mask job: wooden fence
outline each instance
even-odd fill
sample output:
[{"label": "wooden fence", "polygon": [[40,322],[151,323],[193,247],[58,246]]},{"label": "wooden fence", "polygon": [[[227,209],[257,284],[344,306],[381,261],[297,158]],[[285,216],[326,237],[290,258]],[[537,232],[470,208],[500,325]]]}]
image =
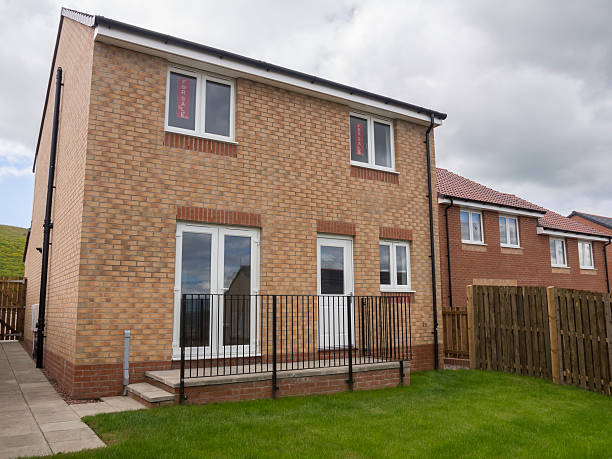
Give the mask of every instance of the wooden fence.
[{"label": "wooden fence", "polygon": [[585,291],[538,287],[468,286],[468,324],[470,367],[507,372],[551,379],[556,383],[569,384],[610,395],[612,386],[612,312],[610,302],[610,295]]},{"label": "wooden fence", "polygon": [[0,341],[12,341],[22,339],[24,330],[25,306],[26,280],[22,278],[0,277]]},{"label": "wooden fence", "polygon": [[448,358],[461,359],[469,359],[468,332],[468,323],[467,308],[442,308],[443,328],[444,356]]}]

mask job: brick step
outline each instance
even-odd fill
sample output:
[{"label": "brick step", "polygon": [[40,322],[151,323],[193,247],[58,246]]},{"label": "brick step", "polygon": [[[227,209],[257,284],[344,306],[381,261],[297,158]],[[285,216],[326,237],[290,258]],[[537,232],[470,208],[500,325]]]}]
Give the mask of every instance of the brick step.
[{"label": "brick step", "polygon": [[128,395],[134,399],[150,407],[171,405],[175,404],[175,394],[145,382],[145,383],[128,384],[127,389]]}]

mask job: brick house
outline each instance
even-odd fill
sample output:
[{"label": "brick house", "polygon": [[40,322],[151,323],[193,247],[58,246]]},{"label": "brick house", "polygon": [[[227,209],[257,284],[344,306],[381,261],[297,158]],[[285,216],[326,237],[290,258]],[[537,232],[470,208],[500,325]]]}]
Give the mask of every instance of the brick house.
[{"label": "brick house", "polygon": [[[605,233],[610,237],[612,237],[612,217],[608,217],[582,212],[574,211],[567,217],[583,224],[594,228]],[[605,244],[607,268],[609,272],[612,267],[612,244]]]},{"label": "brick house", "polygon": [[496,191],[444,169],[437,168],[437,183],[439,210],[440,261],[442,276],[442,302],[445,307],[464,307],[466,302],[466,286],[471,285],[495,285],[554,286],[595,291],[608,291],[608,275],[604,254],[604,246],[609,242],[611,233],[550,211],[513,195]]},{"label": "brick house", "polygon": [[[122,392],[123,330],[131,329],[130,382],[142,381],[146,371],[171,369],[180,355],[178,326],[183,293],[221,293],[231,289],[244,294],[324,294],[325,287],[342,294],[379,295],[390,292],[412,296],[412,368],[432,368],[434,360],[434,303],[440,288],[438,258],[431,267],[431,237],[438,241],[437,205],[429,218],[428,179],[435,183],[435,168],[428,178],[426,139],[429,134],[433,169],[433,128],[447,118],[445,114],[262,62],[104,18],[63,9],[57,38],[35,160],[35,184],[31,231],[25,260],[28,283],[26,318],[39,302],[42,232],[51,136],[55,70],[61,66],[64,75],[59,128],[46,313],[45,367],[72,397],[98,397]],[[31,347],[33,335],[27,326],[25,344]],[[432,271],[439,274],[433,289]]]}]

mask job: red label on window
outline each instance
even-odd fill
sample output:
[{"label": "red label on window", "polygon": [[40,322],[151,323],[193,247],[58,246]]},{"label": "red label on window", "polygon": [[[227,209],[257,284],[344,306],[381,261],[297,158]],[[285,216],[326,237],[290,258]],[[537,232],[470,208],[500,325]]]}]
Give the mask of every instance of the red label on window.
[{"label": "red label on window", "polygon": [[355,143],[355,151],[356,155],[360,156],[364,156],[365,152],[364,151],[364,141],[363,128],[363,124],[358,122],[359,123],[355,123],[354,135]]},{"label": "red label on window", "polygon": [[176,117],[184,119],[189,119],[189,115],[190,109],[189,105],[190,95],[190,79],[186,78],[177,78],[177,100]]}]

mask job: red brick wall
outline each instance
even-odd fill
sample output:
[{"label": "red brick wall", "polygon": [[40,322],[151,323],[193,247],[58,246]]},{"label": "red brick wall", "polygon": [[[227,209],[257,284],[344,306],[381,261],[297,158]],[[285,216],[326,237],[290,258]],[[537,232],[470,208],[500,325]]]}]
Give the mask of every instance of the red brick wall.
[{"label": "red brick wall", "polygon": [[[602,242],[593,242],[594,261],[596,270],[581,270],[579,266],[578,244],[576,239],[566,238],[566,245],[568,269],[550,267],[549,236],[537,234],[537,219],[533,217],[519,217],[520,250],[500,247],[498,212],[483,211],[484,241],[486,246],[462,244],[461,239],[459,207],[453,206],[448,210],[451,260],[453,306],[462,307],[466,305],[466,286],[472,284],[514,285],[537,286],[552,286],[598,291],[605,291],[605,273]],[[449,296],[445,222],[444,211],[447,204],[440,204],[439,208],[440,242],[440,261],[442,277],[443,305],[449,307],[450,301]]]},{"label": "red brick wall", "polygon": [[[571,218],[581,223],[594,228],[607,234],[612,238],[612,230],[603,226],[581,217],[577,215],[571,216]],[[610,282],[612,282],[612,243],[605,248],[607,257],[608,271],[608,276],[611,277]]]}]

